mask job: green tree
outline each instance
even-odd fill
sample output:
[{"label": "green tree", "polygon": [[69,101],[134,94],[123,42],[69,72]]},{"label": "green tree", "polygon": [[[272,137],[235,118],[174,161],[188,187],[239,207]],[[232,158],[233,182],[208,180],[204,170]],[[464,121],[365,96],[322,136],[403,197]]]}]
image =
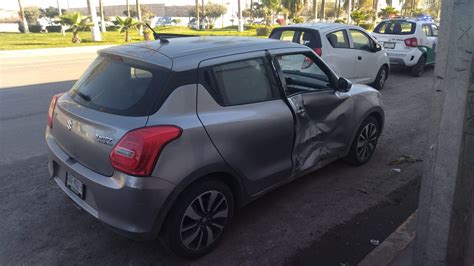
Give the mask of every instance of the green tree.
[{"label": "green tree", "polygon": [[[50,25],[52,25],[53,19],[59,16],[59,12],[58,8],[50,6],[46,8],[40,8],[41,15],[40,16],[40,17],[45,18],[49,21]],[[65,9],[61,9],[62,13],[65,14],[66,12],[66,10]]]},{"label": "green tree", "polygon": [[35,6],[32,6],[24,8],[25,17],[29,25],[30,24],[37,24],[37,20],[41,17],[41,12],[39,7]]},{"label": "green tree", "polygon": [[219,4],[211,3],[207,3],[209,4],[205,5],[205,12],[206,16],[208,19],[210,24],[214,26],[216,19],[220,17],[226,13],[227,12],[227,8],[224,6]]},{"label": "green tree", "polygon": [[282,6],[288,10],[289,12],[289,18],[292,19],[296,17],[299,17],[304,7],[304,3],[303,0],[282,0]]},{"label": "green tree", "polygon": [[399,11],[393,7],[389,7],[389,6],[385,8],[380,10],[380,12],[378,14],[380,18],[386,19],[390,17],[391,16],[397,16],[399,13]]},{"label": "green tree", "polygon": [[367,21],[370,17],[370,16],[366,10],[361,9],[357,9],[351,13],[351,16],[352,20],[357,24],[355,25],[360,25],[361,22]]},{"label": "green tree", "polygon": [[130,17],[131,18],[126,17],[128,18],[123,19],[118,16],[116,16],[116,25],[120,26],[119,30],[121,33],[125,32],[125,42],[129,42],[131,41],[131,37],[129,35],[129,30],[136,29],[138,28],[138,26],[142,25],[142,22]]},{"label": "green tree", "polygon": [[87,30],[91,28],[94,24],[90,21],[90,17],[86,16],[82,16],[80,12],[77,12],[73,13],[67,14],[60,16],[60,21],[61,25],[64,25],[69,26],[73,33],[72,42],[75,43],[80,43],[81,41],[78,32],[83,30]]},{"label": "green tree", "polygon": [[[146,21],[150,21],[155,15],[147,6],[141,5],[140,4],[141,15],[143,20]],[[136,10],[131,9],[130,12],[130,17],[137,18],[138,16],[138,14]],[[124,10],[123,13],[126,16],[128,16],[128,10]]]}]

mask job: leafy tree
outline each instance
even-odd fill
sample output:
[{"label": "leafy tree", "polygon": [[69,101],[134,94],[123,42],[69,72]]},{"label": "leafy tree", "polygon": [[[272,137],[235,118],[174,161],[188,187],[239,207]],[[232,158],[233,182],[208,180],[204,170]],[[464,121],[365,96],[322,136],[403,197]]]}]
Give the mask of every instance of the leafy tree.
[{"label": "leafy tree", "polygon": [[[141,15],[143,20],[146,21],[150,21],[155,15],[148,7],[144,5],[140,5]],[[130,17],[137,18],[138,16],[138,14],[136,10],[132,9],[130,11]],[[123,13],[126,17],[128,14],[128,10],[124,10]]]},{"label": "leafy tree", "polygon": [[282,0],[282,6],[288,10],[289,12],[289,18],[292,19],[296,17],[299,17],[304,7],[304,2],[301,0]]},{"label": "leafy tree", "polygon": [[351,13],[351,16],[352,20],[357,24],[355,25],[360,25],[360,23],[366,21],[370,19],[371,17],[368,11],[363,9],[357,9]]},{"label": "leafy tree", "polygon": [[[201,20],[206,20],[208,21],[210,25],[214,26],[216,19],[220,17],[226,13],[227,12],[227,8],[225,6],[218,4],[213,3],[209,3],[204,6],[204,11],[203,8],[199,9],[199,16]],[[191,8],[188,12],[189,16],[192,17],[196,17],[196,12],[195,8]]]},{"label": "leafy tree", "polygon": [[[40,16],[40,17],[45,18],[49,21],[50,25],[52,24],[54,17],[55,19],[58,15],[59,17],[59,12],[58,8],[50,6],[46,8],[40,8],[41,15]],[[61,8],[62,14],[66,14],[66,10]]]},{"label": "leafy tree", "polygon": [[397,16],[399,13],[399,11],[393,7],[389,7],[389,6],[384,9],[381,9],[381,10],[378,14],[380,18],[386,19],[390,17],[391,16]]},{"label": "leafy tree", "polygon": [[37,24],[37,20],[41,17],[41,12],[39,7],[35,6],[32,6],[24,8],[25,17],[29,25],[30,24]]},{"label": "leafy tree", "polygon": [[61,25],[65,25],[69,26],[73,33],[72,42],[75,43],[80,43],[81,41],[78,32],[83,30],[87,30],[91,28],[91,27],[95,25],[91,22],[90,17],[86,16],[82,16],[80,12],[77,12],[73,13],[67,14],[60,16],[60,21]]},{"label": "leafy tree", "polygon": [[119,30],[121,33],[125,32],[125,42],[129,42],[131,41],[131,37],[129,35],[129,30],[136,29],[143,23],[131,17],[130,18],[126,17],[128,18],[123,19],[118,16],[116,16],[116,25],[120,26]]}]

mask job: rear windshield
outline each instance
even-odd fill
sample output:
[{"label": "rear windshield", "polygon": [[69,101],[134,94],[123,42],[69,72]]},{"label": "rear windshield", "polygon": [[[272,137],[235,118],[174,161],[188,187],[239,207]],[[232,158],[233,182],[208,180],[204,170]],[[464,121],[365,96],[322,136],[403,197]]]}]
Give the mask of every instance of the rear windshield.
[{"label": "rear windshield", "polygon": [[373,32],[376,33],[381,34],[402,35],[414,34],[416,28],[416,24],[412,22],[404,21],[399,21],[395,20],[393,21],[384,21],[377,25]]},{"label": "rear windshield", "polygon": [[318,30],[310,30],[312,31],[302,29],[294,28],[289,29],[279,29],[273,30],[269,38],[274,39],[279,39],[285,41],[293,42],[305,45],[311,48],[321,48],[321,42]]},{"label": "rear windshield", "polygon": [[165,84],[168,74],[166,70],[151,69],[146,67],[133,65],[123,61],[123,58],[117,56],[112,59],[105,56],[99,56],[89,67],[80,79],[75,83],[70,92],[70,96],[78,103],[89,108],[113,114],[128,116],[144,116],[151,115],[154,109],[154,104],[157,99],[159,91]]}]

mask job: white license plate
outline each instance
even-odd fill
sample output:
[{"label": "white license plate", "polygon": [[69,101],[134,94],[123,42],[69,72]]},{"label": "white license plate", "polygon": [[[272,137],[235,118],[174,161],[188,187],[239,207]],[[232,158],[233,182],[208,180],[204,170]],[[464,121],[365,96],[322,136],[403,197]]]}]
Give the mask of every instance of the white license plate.
[{"label": "white license plate", "polygon": [[394,49],[395,47],[395,43],[391,42],[384,42],[383,47],[384,45],[384,48],[390,49]]},{"label": "white license plate", "polygon": [[80,181],[72,175],[68,174],[66,180],[66,184],[68,188],[76,194],[82,199],[83,199],[83,196],[84,186],[81,181]]}]

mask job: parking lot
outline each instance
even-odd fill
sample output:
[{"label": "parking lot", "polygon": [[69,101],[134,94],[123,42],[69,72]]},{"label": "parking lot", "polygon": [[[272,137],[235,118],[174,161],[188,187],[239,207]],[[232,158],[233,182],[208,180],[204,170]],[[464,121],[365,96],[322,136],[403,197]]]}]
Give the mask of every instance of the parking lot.
[{"label": "parking lot", "polygon": [[[396,70],[392,72],[382,93],[386,114],[386,125],[373,158],[368,164],[355,168],[342,162],[337,162],[274,191],[252,203],[239,211],[218,248],[210,254],[191,263],[201,265],[215,264],[226,265],[265,265],[289,262],[300,250],[308,247],[335,226],[348,222],[355,216],[387,200],[387,195],[396,190],[402,188],[421,175],[421,163],[392,166],[387,164],[402,155],[409,155],[422,159],[425,146],[425,135],[430,107],[433,69],[429,67],[422,78],[414,78],[404,71]],[[165,254],[157,241],[138,242],[115,234],[83,211],[77,209],[48,176],[46,167],[47,155],[43,138],[47,117],[47,108],[52,95],[68,89],[74,81],[61,81],[13,88],[0,89],[0,128],[2,156],[0,160],[0,216],[2,220],[0,227],[0,264],[99,264],[103,265],[120,264],[175,264],[187,262]],[[401,172],[395,172],[392,168],[399,168]],[[367,242],[372,238],[368,233]]]}]

